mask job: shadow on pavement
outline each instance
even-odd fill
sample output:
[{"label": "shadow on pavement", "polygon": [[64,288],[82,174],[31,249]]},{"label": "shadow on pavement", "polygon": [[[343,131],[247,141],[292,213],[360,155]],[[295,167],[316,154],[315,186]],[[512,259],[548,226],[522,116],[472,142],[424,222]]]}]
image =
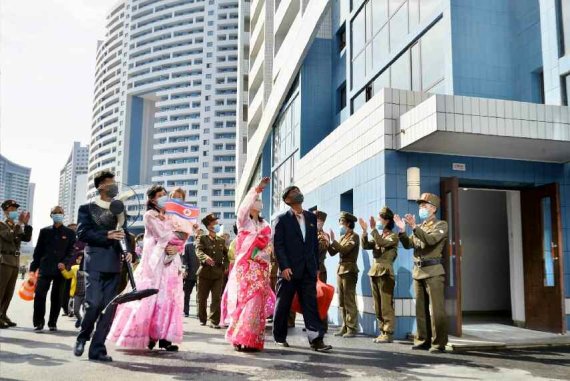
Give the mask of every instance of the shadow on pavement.
[{"label": "shadow on pavement", "polygon": [[63,360],[57,359],[57,360],[47,356],[35,354],[31,353],[22,355],[22,354],[2,350],[0,353],[0,362],[15,364],[24,364],[34,366],[46,367],[51,366],[59,366],[67,362]]},{"label": "shadow on pavement", "polygon": [[114,368],[135,372],[152,373],[166,376],[170,376],[177,380],[186,380],[194,378],[207,379],[215,379],[226,378],[233,381],[236,380],[244,380],[249,379],[250,375],[241,372],[221,371],[216,370],[209,367],[183,366],[151,364],[131,363],[119,361],[114,361],[108,365]]},{"label": "shadow on pavement", "polygon": [[38,348],[57,349],[66,351],[70,351],[74,348],[70,345],[54,342],[44,342],[32,340],[17,338],[6,338],[0,337],[0,344],[3,343],[14,345],[19,345],[26,348],[31,349]]}]

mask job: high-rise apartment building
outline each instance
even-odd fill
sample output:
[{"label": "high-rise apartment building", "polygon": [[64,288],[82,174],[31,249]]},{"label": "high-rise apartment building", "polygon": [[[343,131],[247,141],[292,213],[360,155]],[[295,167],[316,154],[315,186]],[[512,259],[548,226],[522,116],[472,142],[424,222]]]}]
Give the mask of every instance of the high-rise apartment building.
[{"label": "high-rise apartment building", "polygon": [[20,204],[20,209],[23,210],[30,211],[33,205],[33,194],[31,199],[29,196],[30,188],[30,179],[31,169],[17,164],[0,155],[0,200],[13,199]]},{"label": "high-rise apartment building", "polygon": [[89,149],[87,146],[83,146],[78,142],[74,142],[73,147],[65,165],[60,171],[60,175],[58,199],[58,204],[64,209],[65,213],[64,223],[68,224],[73,222],[77,222],[77,214],[79,206],[85,203],[87,199],[87,178]]},{"label": "high-rise apartment building", "polygon": [[96,172],[102,169],[114,170],[118,181],[131,185],[163,184],[167,189],[182,187],[187,191],[188,201],[199,206],[202,212],[216,212],[224,223],[232,223],[235,218],[236,146],[236,121],[238,74],[238,0],[201,1],[197,0],[149,1],[129,0],[118,4],[109,14],[106,39],[99,43],[97,62],[94,114],[89,169],[89,188]]}]

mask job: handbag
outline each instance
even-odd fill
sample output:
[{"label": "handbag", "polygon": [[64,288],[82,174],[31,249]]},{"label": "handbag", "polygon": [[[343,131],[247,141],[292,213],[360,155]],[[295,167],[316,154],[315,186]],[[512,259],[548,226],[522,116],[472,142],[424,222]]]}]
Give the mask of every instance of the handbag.
[{"label": "handbag", "polygon": [[[326,319],[330,305],[334,296],[335,289],[334,286],[325,283],[318,279],[316,284],[317,294],[317,307],[319,316],[321,320]],[[291,308],[292,311],[302,314],[302,309],[299,300],[298,294],[296,293],[293,300]]]}]

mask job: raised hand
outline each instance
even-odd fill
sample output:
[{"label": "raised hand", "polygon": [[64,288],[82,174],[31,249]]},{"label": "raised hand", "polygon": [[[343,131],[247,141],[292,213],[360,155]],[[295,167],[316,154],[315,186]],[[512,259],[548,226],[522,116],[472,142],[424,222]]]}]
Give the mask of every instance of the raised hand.
[{"label": "raised hand", "polygon": [[371,229],[375,229],[376,227],[376,221],[372,215],[370,218],[370,227]]},{"label": "raised hand", "polygon": [[329,233],[331,242],[335,241],[335,235],[332,229],[331,229]]},{"label": "raised hand", "polygon": [[394,217],[394,222],[395,224],[401,232],[404,232],[405,230],[405,221],[400,217],[401,216],[396,214]]},{"label": "raised hand", "polygon": [[366,222],[363,220],[365,219],[359,218],[358,222],[361,227],[363,232],[365,233],[367,230],[368,226]]},{"label": "raised hand", "polygon": [[416,226],[416,222],[415,215],[410,214],[406,214],[404,218],[405,218],[406,225],[407,223],[413,230]]},{"label": "raised hand", "polygon": [[257,189],[258,193],[261,193],[270,182],[270,178],[268,177],[263,177],[260,181],[256,189]]}]

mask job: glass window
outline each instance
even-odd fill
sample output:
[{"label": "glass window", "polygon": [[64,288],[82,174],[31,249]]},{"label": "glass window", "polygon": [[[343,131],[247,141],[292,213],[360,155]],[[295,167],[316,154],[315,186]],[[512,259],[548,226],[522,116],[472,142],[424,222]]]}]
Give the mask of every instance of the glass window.
[{"label": "glass window", "polygon": [[353,109],[353,113],[354,113],[361,107],[366,103],[366,96],[365,91],[361,91],[355,98],[354,97],[352,103]]},{"label": "glass window", "polygon": [[385,61],[389,54],[388,28],[387,24],[381,30],[374,38],[372,43],[373,45],[373,67],[378,70]]},{"label": "glass window", "polygon": [[410,62],[410,58],[409,51],[407,51],[393,63],[390,68],[391,72],[391,87],[396,89],[409,90],[411,89],[411,81]]},{"label": "glass window", "polygon": [[[410,31],[414,29],[419,23],[420,5],[419,7],[420,0],[409,0],[409,27]],[[437,3],[437,0],[433,1]]]},{"label": "glass window", "polygon": [[368,75],[372,73],[373,71],[373,55],[372,51],[373,47],[372,44],[368,44],[366,48],[365,55],[366,53],[366,69],[365,74]]},{"label": "glass window", "polygon": [[352,69],[352,87],[357,87],[362,84],[365,78],[365,53],[363,52],[353,60]]},{"label": "glass window", "polygon": [[562,45],[561,47],[563,51],[559,54],[564,55],[570,53],[570,0],[560,0],[560,5],[559,30],[559,34],[561,34]]},{"label": "glass window", "polygon": [[420,17],[421,21],[424,21],[429,17],[433,16],[435,11],[439,8],[441,1],[442,0],[420,0]]},{"label": "glass window", "polygon": [[[389,7],[389,11],[390,15],[396,14],[395,13],[404,1],[405,0],[389,0],[388,3]],[[429,0],[427,1],[431,1],[433,0]]]},{"label": "glass window", "polygon": [[364,9],[366,14],[365,17],[366,40],[367,42],[371,40],[373,33],[372,26],[373,28],[372,17],[372,3],[373,2],[369,1],[366,4],[365,9]]},{"label": "glass window", "polygon": [[412,91],[421,91],[421,74],[420,51],[420,44],[416,43],[410,48],[411,54],[411,69]]},{"label": "glass window", "polygon": [[554,267],[554,259],[552,253],[552,229],[551,206],[551,200],[548,196],[541,200],[542,218],[543,233],[542,237],[543,247],[544,279],[544,286],[549,287],[555,286]]},{"label": "glass window", "polygon": [[351,3],[351,10],[357,9],[364,1],[365,0],[352,0]]},{"label": "glass window", "polygon": [[382,88],[389,88],[390,86],[390,71],[391,70],[387,69],[374,80],[373,86],[373,90],[374,94],[378,94]]},{"label": "glass window", "polygon": [[365,38],[365,9],[363,8],[356,16],[352,22],[351,28],[352,34],[352,56],[354,57],[359,54],[362,49],[364,48],[366,39]]},{"label": "glass window", "polygon": [[400,8],[398,10],[395,15],[391,18],[389,23],[390,27],[390,52],[396,52],[396,50],[401,48],[400,44],[404,41],[408,33],[408,8],[406,3]]},{"label": "glass window", "polygon": [[438,22],[421,38],[421,67],[422,89],[426,90],[431,88],[435,84],[444,78],[444,66],[445,62],[444,55],[444,50],[443,46],[445,37],[443,23]]},{"label": "glass window", "polygon": [[375,34],[383,27],[387,20],[388,13],[387,4],[387,0],[371,0],[372,6],[372,14],[373,34]]}]

